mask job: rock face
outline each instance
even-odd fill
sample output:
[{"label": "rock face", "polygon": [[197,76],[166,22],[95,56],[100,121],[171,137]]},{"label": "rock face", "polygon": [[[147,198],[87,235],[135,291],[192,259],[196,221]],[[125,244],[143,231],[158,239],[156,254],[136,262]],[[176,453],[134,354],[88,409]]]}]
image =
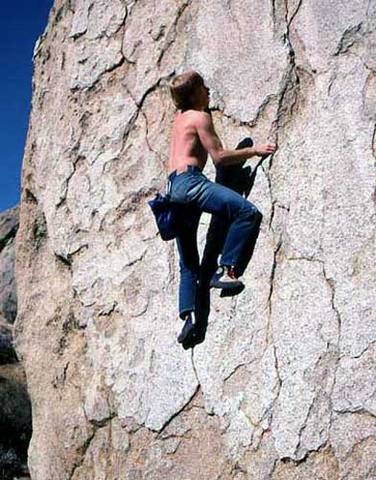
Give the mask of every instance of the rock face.
[{"label": "rock face", "polygon": [[[22,195],[16,266],[19,308],[16,322],[17,350],[24,361],[33,410],[33,435],[28,453],[32,480],[134,479],[273,480],[329,478],[359,480],[375,478],[375,415],[374,236],[376,36],[376,2],[367,0],[316,2],[312,0],[199,1],[56,0],[46,29],[34,50],[33,100],[22,174]],[[186,352],[175,341],[182,324],[177,318],[177,254],[174,244],[160,241],[146,201],[164,187],[171,123],[175,112],[165,84],[172,75],[192,67],[201,72],[211,90],[211,108],[218,133],[229,148],[249,134],[256,142],[277,141],[280,149],[260,167],[250,198],[265,216],[252,262],[245,274],[246,289],[238,298],[222,298],[213,293],[206,342]],[[203,216],[199,242],[202,247],[209,218]]]}]

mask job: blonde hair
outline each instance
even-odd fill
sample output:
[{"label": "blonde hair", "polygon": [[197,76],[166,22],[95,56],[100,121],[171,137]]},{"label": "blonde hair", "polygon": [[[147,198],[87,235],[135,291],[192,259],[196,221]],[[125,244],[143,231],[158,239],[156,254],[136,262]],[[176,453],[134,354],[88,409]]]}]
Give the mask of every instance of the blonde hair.
[{"label": "blonde hair", "polygon": [[199,73],[193,70],[188,71],[176,76],[170,81],[169,86],[171,96],[174,103],[177,108],[183,110],[189,109],[192,105],[197,88],[201,85],[204,85],[204,80]]}]

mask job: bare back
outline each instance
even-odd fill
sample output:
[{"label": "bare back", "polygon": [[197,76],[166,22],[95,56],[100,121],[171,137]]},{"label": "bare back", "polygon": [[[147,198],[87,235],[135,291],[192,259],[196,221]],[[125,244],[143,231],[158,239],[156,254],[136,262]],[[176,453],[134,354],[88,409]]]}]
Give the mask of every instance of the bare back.
[{"label": "bare back", "polygon": [[207,158],[207,152],[200,140],[197,130],[197,118],[202,113],[194,110],[188,110],[184,112],[178,112],[175,116],[172,128],[170,146],[170,152],[168,166],[168,174],[175,170],[179,173],[185,171],[188,165],[197,166],[202,170],[206,164]]}]

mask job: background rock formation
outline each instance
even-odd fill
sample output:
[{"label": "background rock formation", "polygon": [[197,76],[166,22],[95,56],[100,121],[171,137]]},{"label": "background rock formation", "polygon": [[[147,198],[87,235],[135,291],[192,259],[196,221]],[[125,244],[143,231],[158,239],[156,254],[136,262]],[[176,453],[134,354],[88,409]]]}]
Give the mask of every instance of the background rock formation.
[{"label": "background rock formation", "polygon": [[[312,0],[186,1],[55,0],[47,28],[35,47],[32,109],[23,166],[20,229],[17,239],[17,274],[19,309],[16,324],[17,348],[24,361],[33,408],[33,435],[29,452],[29,464],[33,480],[128,479],[279,480],[325,478],[356,480],[375,478],[375,328],[373,323],[375,142],[376,5],[374,0],[317,2]],[[175,341],[181,325],[176,316],[177,260],[174,245],[159,240],[146,200],[164,186],[169,134],[174,112],[166,87],[168,78],[190,67],[199,70],[212,90],[211,107],[216,128],[229,148],[249,134],[255,141],[277,140],[279,149],[258,174],[251,198],[265,215],[255,255],[245,277],[247,288],[237,299],[221,299],[213,293],[207,340],[192,351],[184,351]],[[204,216],[200,235],[202,243],[208,218]]]},{"label": "background rock formation", "polygon": [[0,213],[0,314],[8,323],[13,323],[16,317],[17,311],[16,285],[14,272],[15,254],[15,238],[18,227],[18,220],[19,210],[18,206]]},{"label": "background rock formation", "polygon": [[13,342],[13,329],[12,323],[16,317],[17,311],[16,286],[14,273],[15,251],[15,238],[18,226],[18,206],[0,213],[0,479],[5,480],[12,480],[14,476],[26,473],[27,450],[31,434],[31,419],[30,402],[27,391],[25,373],[22,366],[18,361]]}]

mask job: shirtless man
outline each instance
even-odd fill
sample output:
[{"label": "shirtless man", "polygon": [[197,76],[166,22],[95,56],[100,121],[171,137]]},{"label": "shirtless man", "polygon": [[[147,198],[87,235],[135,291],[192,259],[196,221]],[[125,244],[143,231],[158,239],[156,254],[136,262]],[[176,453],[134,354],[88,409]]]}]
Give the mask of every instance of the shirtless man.
[{"label": "shirtless man", "polygon": [[196,238],[200,215],[203,211],[224,217],[231,221],[218,269],[210,283],[210,287],[238,291],[243,284],[238,278],[237,266],[249,246],[251,240],[260,226],[262,215],[253,204],[232,190],[210,181],[202,173],[209,154],[216,166],[224,166],[238,164],[254,156],[266,156],[275,152],[277,145],[268,143],[236,150],[224,149],[220,140],[215,131],[211,116],[204,111],[209,106],[209,89],[205,86],[203,78],[195,71],[191,70],[174,77],[170,83],[170,92],[175,105],[181,111],[176,114],[173,124],[168,167],[168,177],[171,201],[182,205],[181,221],[176,239],[180,260],[179,315],[186,322],[177,340],[182,344],[194,330],[199,272],[199,257]]}]

